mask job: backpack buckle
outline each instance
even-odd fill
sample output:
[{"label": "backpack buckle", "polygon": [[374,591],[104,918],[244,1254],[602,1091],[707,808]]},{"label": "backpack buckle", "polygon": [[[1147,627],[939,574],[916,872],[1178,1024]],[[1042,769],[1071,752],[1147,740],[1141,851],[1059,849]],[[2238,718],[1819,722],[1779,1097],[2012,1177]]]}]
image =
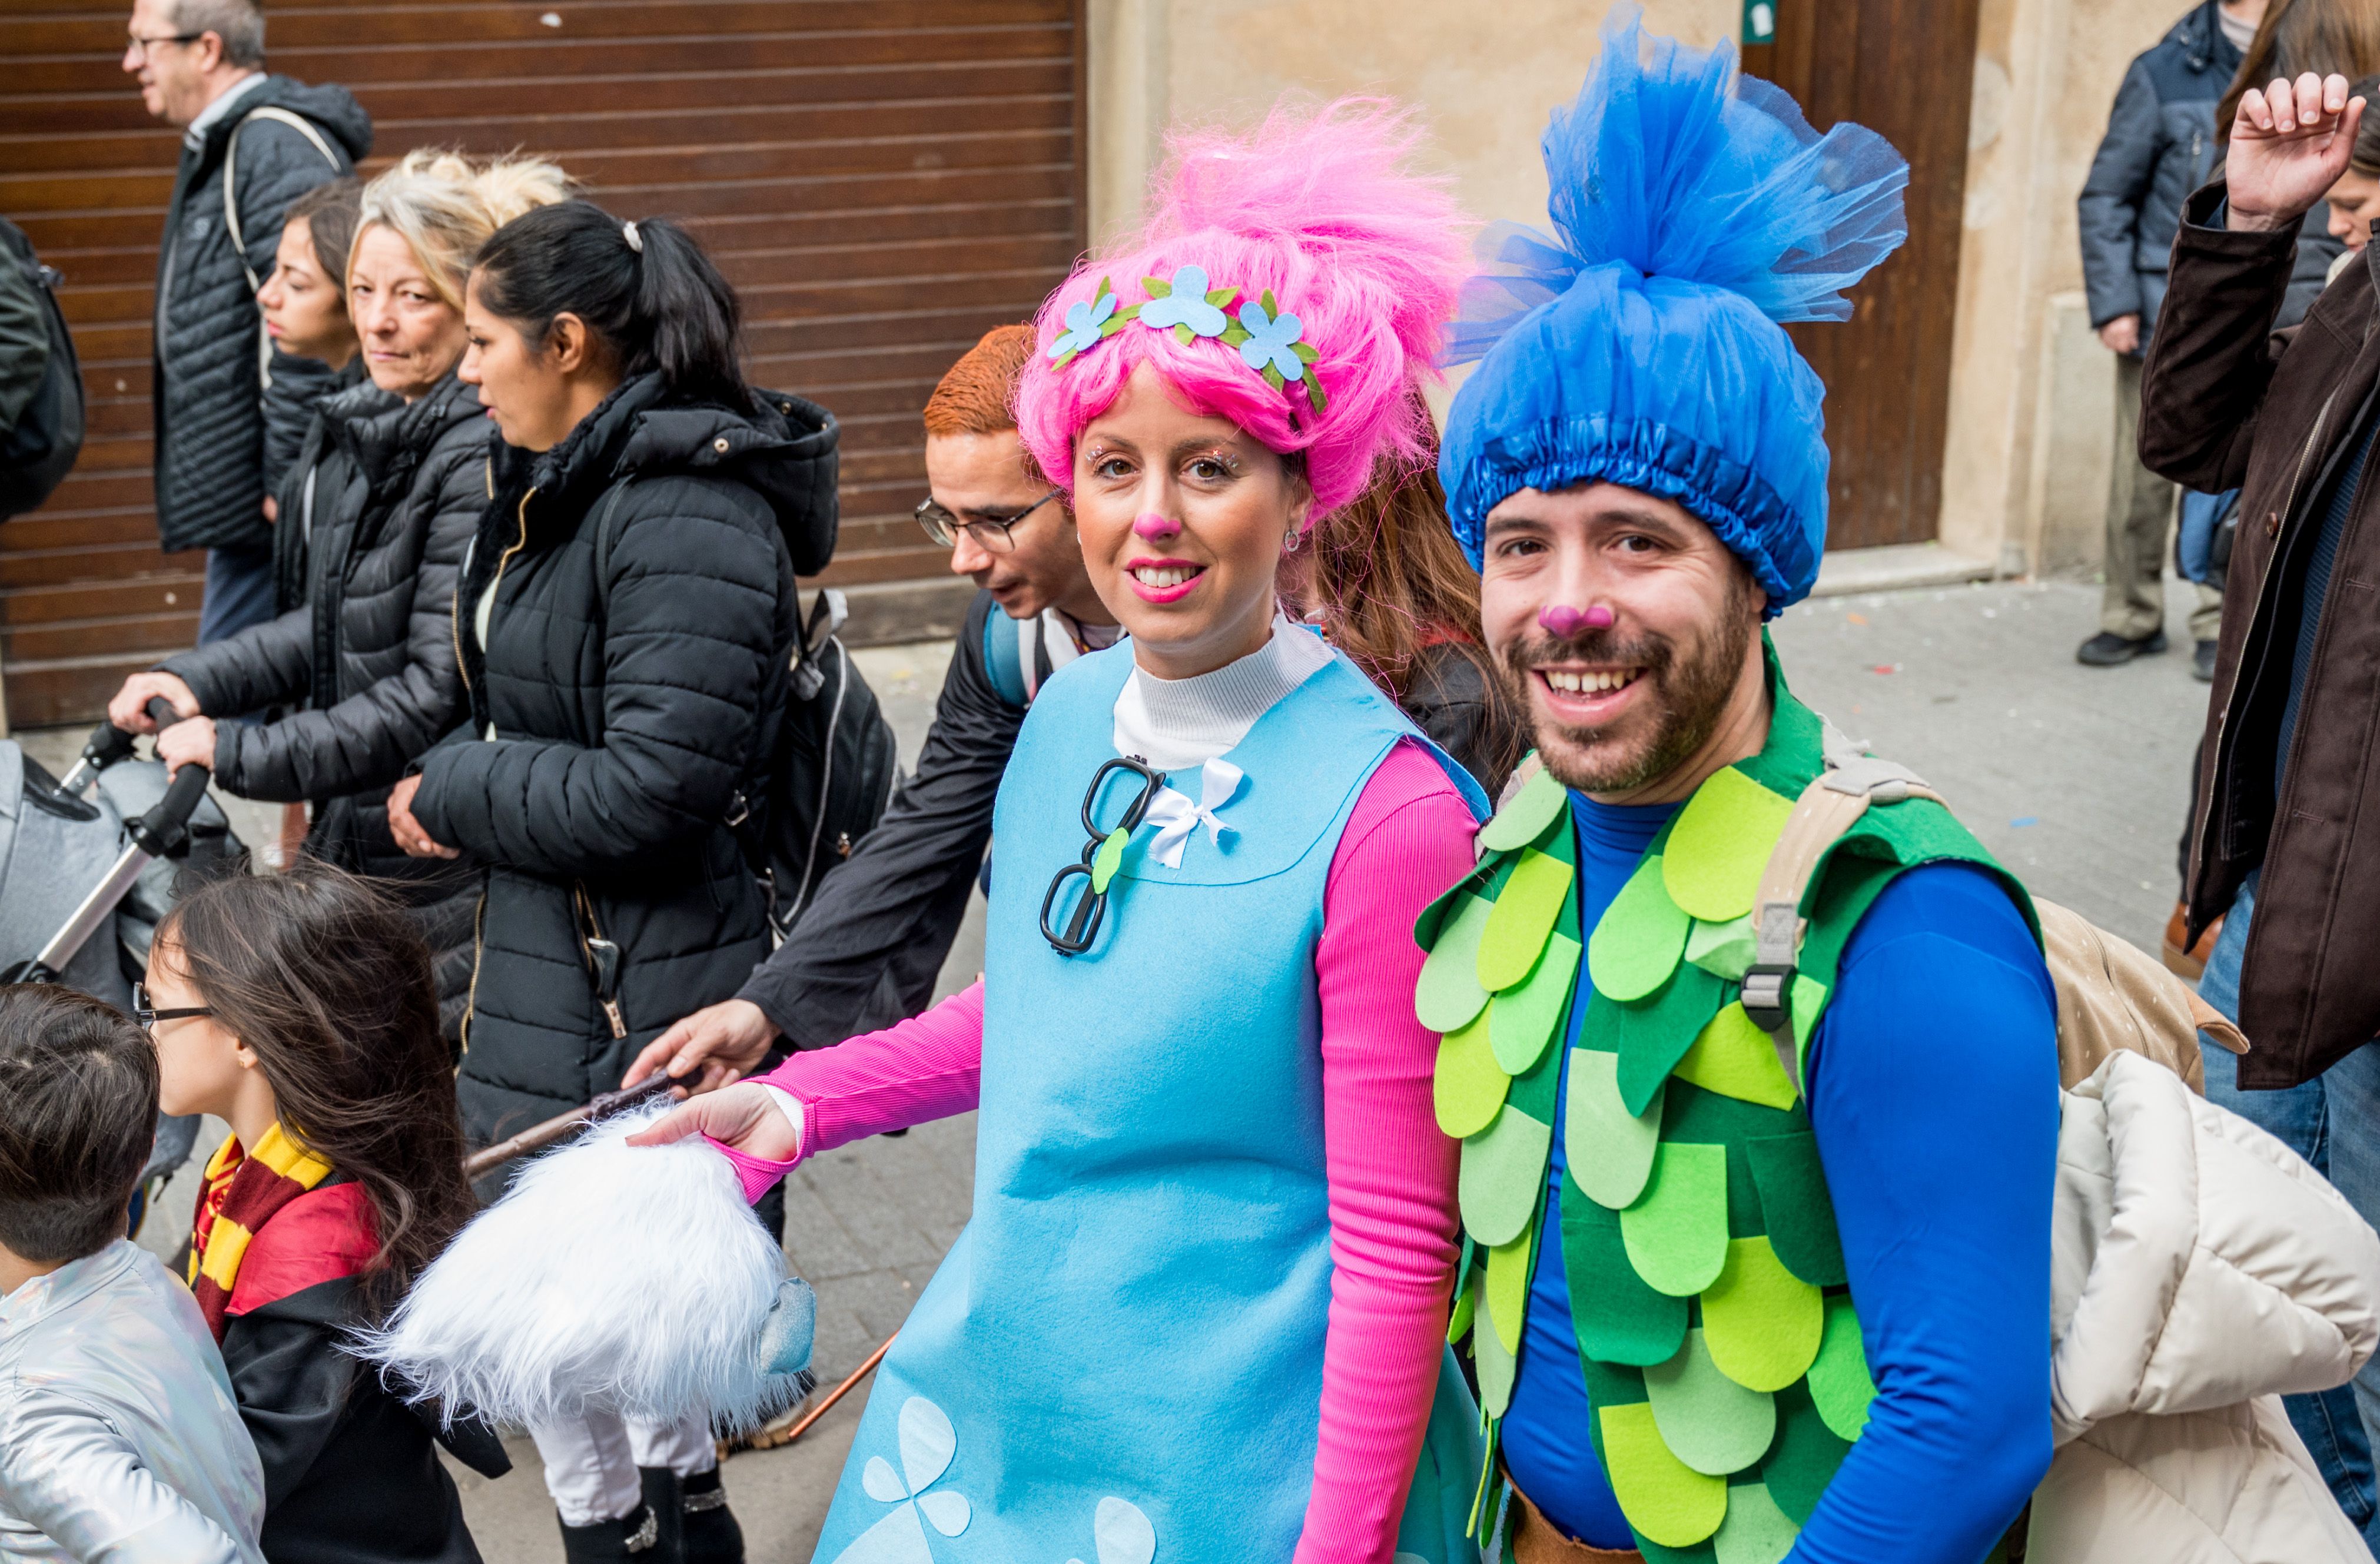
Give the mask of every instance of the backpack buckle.
[{"label": "backpack buckle", "polygon": [[749,801],[740,789],[733,794],[728,813],[722,823],[730,830],[740,828],[750,817]]}]

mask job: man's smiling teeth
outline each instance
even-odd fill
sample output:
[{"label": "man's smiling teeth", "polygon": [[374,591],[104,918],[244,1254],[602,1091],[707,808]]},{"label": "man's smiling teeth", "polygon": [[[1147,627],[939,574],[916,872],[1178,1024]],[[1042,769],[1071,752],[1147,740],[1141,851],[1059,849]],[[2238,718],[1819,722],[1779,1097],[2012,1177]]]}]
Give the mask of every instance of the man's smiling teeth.
[{"label": "man's smiling teeth", "polygon": [[1622,671],[1580,673],[1564,670],[1544,669],[1541,673],[1553,689],[1566,693],[1602,693],[1625,687],[1640,675],[1642,669],[1630,669]]},{"label": "man's smiling teeth", "polygon": [[1155,588],[1168,588],[1186,583],[1199,574],[1201,567],[1181,566],[1169,566],[1160,567],[1145,566],[1134,569],[1131,573],[1141,585]]}]

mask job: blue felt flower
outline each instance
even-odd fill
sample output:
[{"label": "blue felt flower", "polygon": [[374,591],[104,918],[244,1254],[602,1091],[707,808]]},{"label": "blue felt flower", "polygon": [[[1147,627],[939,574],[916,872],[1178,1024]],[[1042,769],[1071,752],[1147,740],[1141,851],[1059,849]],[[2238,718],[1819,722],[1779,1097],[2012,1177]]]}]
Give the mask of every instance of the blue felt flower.
[{"label": "blue felt flower", "polygon": [[1167,295],[1153,297],[1141,307],[1139,317],[1141,323],[1155,329],[1183,328],[1196,337],[1215,337],[1222,335],[1230,323],[1222,309],[1208,300],[1210,286],[1206,272],[1196,265],[1185,265],[1175,272]]},{"label": "blue felt flower", "polygon": [[1104,337],[1104,328],[1118,308],[1117,296],[1103,285],[1095,301],[1075,303],[1068,307],[1064,317],[1065,327],[1047,352],[1050,359],[1062,361],[1094,346]]},{"label": "blue felt flower", "polygon": [[1304,379],[1305,362],[1295,349],[1302,333],[1302,322],[1296,315],[1285,312],[1269,319],[1262,304],[1253,299],[1243,304],[1238,313],[1239,323],[1248,335],[1238,346],[1245,363],[1251,369],[1262,372],[1269,365],[1284,381],[1294,382]]}]

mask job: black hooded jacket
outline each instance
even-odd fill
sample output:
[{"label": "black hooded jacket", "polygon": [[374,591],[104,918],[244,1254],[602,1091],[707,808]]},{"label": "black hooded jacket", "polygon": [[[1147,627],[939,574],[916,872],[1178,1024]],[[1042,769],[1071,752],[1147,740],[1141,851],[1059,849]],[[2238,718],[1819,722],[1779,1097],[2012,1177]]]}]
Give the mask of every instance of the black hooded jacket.
[{"label": "black hooded jacket", "polygon": [[[304,191],[349,173],[372,145],[370,118],[346,90],[274,75],[205,131],[199,149],[183,148],[160,247],[152,372],[155,492],[161,547],[168,552],[200,547],[264,547],[272,536],[261,506],[281,476],[267,449],[283,460],[294,452],[332,371],[321,364],[279,354],[261,361],[261,322],[248,274],[271,274],[286,207]],[[236,246],[226,223],[224,161],[236,129],[238,139],[231,188],[241,241]],[[315,127],[331,156],[285,121],[254,115],[267,106],[288,111]]]},{"label": "black hooded jacket", "polygon": [[[836,426],[826,410],[784,394],[759,393],[744,410],[675,401],[650,373],[625,383],[549,453],[499,450],[489,504],[464,569],[454,618],[469,698],[469,725],[425,756],[413,810],[426,832],[486,867],[459,1093],[468,1134],[481,1145],[614,1088],[637,1050],[687,1011],[733,996],[769,945],[764,899],[733,827],[739,799],[763,799],[782,725],[797,614],[795,576],[824,568],[835,534]],[[611,537],[603,575],[597,575],[599,530]]]}]

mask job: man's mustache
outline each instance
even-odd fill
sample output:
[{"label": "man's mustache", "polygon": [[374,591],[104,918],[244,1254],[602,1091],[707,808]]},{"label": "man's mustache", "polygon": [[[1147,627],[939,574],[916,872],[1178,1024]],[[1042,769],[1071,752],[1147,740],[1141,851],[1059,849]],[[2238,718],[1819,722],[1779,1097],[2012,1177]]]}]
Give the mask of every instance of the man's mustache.
[{"label": "man's mustache", "polygon": [[1501,661],[1515,683],[1524,685],[1531,671],[1540,664],[1569,660],[1642,669],[1657,675],[1673,661],[1674,651],[1666,638],[1647,632],[1623,637],[1614,627],[1586,631],[1567,639],[1542,634],[1529,635],[1506,646]]}]

